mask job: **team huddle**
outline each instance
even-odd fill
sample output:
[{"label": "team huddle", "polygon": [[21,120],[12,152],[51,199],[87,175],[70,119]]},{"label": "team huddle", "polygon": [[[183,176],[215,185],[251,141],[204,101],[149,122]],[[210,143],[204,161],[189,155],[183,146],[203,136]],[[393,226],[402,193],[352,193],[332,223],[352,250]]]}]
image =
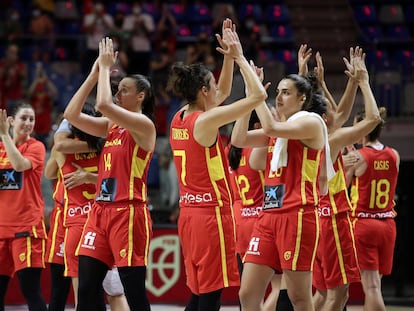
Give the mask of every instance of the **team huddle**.
[{"label": "team huddle", "polygon": [[[364,310],[385,310],[381,292],[381,276],[391,273],[396,235],[394,197],[400,160],[397,152],[379,141],[386,110],[378,107],[371,89],[363,51],[360,47],[350,48],[349,59],[344,58],[348,82],[338,105],[328,90],[321,55],[316,53],[316,68],[307,69],[313,51],[303,44],[298,51],[298,73],[289,74],[277,83],[275,103],[266,103],[267,96],[264,69],[246,60],[235,26],[230,19],[225,19],[216,50],[224,56],[219,81],[204,64],[175,63],[170,70],[167,89],[186,103],[171,120],[170,141],[180,189],[178,228],[187,281],[191,296],[185,310],[219,311],[222,291],[225,287],[239,286],[240,310],[343,310],[347,302],[349,284],[361,281],[365,295]],[[99,46],[99,54],[90,72],[65,109],[64,118],[55,135],[50,157],[45,164],[46,151],[42,143],[31,137],[35,120],[34,108],[25,103],[18,104],[12,112],[0,111],[0,167],[2,178],[0,185],[1,214],[0,223],[0,311],[4,309],[4,298],[10,278],[16,273],[30,310],[64,310],[68,291],[73,286],[77,310],[105,310],[105,293],[113,310],[150,310],[145,284],[152,225],[147,196],[147,176],[156,141],[156,129],[152,116],[155,106],[150,79],[138,74],[122,78],[114,95],[111,88],[111,68],[118,58],[111,39],[103,38]],[[53,197],[55,206],[50,217],[50,229],[47,235],[43,219],[43,200],[39,183],[43,174],[55,182]],[[221,105],[231,92],[235,66],[240,70],[245,86],[245,96],[231,104]],[[50,263],[52,276],[51,296],[48,307],[41,293],[40,277],[46,261]],[[358,89],[362,92],[365,112],[356,117],[352,126],[343,126],[349,119]],[[225,146],[220,137],[219,128],[234,121],[230,144]]]}]

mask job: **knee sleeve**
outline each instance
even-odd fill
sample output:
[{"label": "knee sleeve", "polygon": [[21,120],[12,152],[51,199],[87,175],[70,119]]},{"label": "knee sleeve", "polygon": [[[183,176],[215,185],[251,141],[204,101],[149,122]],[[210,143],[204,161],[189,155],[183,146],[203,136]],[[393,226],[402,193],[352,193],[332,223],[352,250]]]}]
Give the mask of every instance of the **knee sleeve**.
[{"label": "knee sleeve", "polygon": [[122,284],[120,278],[118,271],[116,267],[112,268],[114,269],[108,271],[103,282],[103,287],[107,295],[112,296],[118,296],[124,294],[124,289]]}]

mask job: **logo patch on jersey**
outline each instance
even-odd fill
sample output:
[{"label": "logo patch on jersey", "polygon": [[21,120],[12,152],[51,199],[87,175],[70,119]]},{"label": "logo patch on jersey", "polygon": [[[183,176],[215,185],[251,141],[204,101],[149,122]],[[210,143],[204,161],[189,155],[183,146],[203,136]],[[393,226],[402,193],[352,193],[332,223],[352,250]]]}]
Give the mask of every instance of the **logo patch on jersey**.
[{"label": "logo patch on jersey", "polygon": [[102,182],[100,186],[100,191],[97,197],[96,196],[96,201],[110,202],[114,201],[116,194],[116,190],[117,180],[114,178],[107,178],[102,180]]},{"label": "logo patch on jersey", "polygon": [[22,263],[23,262],[26,260],[26,254],[24,253],[20,253],[19,255],[19,259]]},{"label": "logo patch on jersey", "polygon": [[281,208],[283,203],[283,199],[285,192],[285,186],[286,185],[282,184],[281,185],[271,186],[265,186],[264,191],[265,194],[264,199],[264,204],[263,209],[266,210],[266,209]]},{"label": "logo patch on jersey", "polygon": [[20,190],[22,187],[22,181],[23,173],[21,172],[16,172],[15,170],[9,169],[1,169],[0,172],[0,190]]},{"label": "logo patch on jersey", "polygon": [[83,248],[94,249],[95,249],[94,242],[96,237],[96,233],[94,232],[88,231],[84,236],[84,238],[82,246]]},{"label": "logo patch on jersey", "polygon": [[61,244],[60,242],[59,248],[59,252],[56,253],[57,256],[62,257],[64,256],[64,242],[62,242]]},{"label": "logo patch on jersey", "polygon": [[259,255],[260,255],[259,246],[260,238],[256,237],[252,237],[250,241],[248,249],[246,253],[246,254]]},{"label": "logo patch on jersey", "polygon": [[285,251],[284,254],[284,259],[287,261],[291,259],[291,251]]},{"label": "logo patch on jersey", "polygon": [[125,257],[127,253],[125,249],[121,249],[120,252],[120,254],[121,258],[125,258]]}]

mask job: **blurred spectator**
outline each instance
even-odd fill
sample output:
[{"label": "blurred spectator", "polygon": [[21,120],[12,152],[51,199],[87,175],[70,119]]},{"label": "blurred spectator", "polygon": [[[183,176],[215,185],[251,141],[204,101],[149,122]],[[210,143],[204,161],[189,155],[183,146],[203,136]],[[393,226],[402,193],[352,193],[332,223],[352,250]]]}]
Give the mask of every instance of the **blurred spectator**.
[{"label": "blurred spectator", "polygon": [[155,117],[155,121],[157,133],[158,136],[165,136],[168,134],[169,126],[167,118],[167,114],[171,98],[167,92],[165,91],[166,85],[159,85],[159,88],[155,92],[155,114],[154,112]]},{"label": "blurred spectator", "polygon": [[19,12],[16,8],[12,8],[5,12],[7,12],[5,20],[2,19],[0,22],[0,33],[1,43],[7,44],[14,43],[18,43],[20,38],[23,33],[23,25],[20,16]]},{"label": "blurred spectator", "polygon": [[169,44],[167,40],[160,41],[158,50],[154,53],[150,64],[151,74],[153,82],[153,85],[155,92],[158,92],[160,88],[165,89],[167,83],[170,66],[174,62],[173,54],[170,48]]},{"label": "blurred spectator", "polygon": [[212,49],[209,37],[205,32],[201,32],[198,36],[195,44],[188,45],[187,49],[186,64],[191,64],[201,62],[208,66],[211,71],[215,69],[211,67],[214,65],[214,58],[212,54]]},{"label": "blurred spectator", "polygon": [[57,93],[57,88],[48,77],[41,63],[37,63],[35,78],[30,86],[28,90],[28,95],[29,101],[35,111],[36,119],[34,130],[34,134],[35,138],[44,143],[45,147],[48,148],[48,137],[51,130],[52,122],[53,103]]},{"label": "blurred spectator", "polygon": [[168,43],[168,47],[171,54],[175,54],[177,37],[177,32],[178,28],[176,19],[172,13],[169,8],[169,3],[163,3],[161,9],[161,15],[157,25],[154,39],[154,43],[157,44],[166,40]]},{"label": "blurred spectator", "polygon": [[151,53],[152,50],[151,45],[151,37],[155,29],[154,21],[152,16],[142,11],[142,1],[134,1],[132,5],[132,14],[127,15],[124,20],[123,29],[130,33],[130,38],[128,52],[129,65],[127,72],[133,74],[140,73],[138,74],[148,75],[150,67]]},{"label": "blurred spectator", "polygon": [[0,62],[0,109],[7,109],[9,114],[16,103],[24,98],[25,85],[27,77],[27,69],[24,63],[19,60],[19,48],[15,43],[8,45],[5,56]]},{"label": "blurred spectator", "polygon": [[100,40],[104,37],[111,31],[114,26],[113,17],[105,12],[105,7],[102,1],[95,1],[92,12],[85,15],[83,21],[83,25],[86,36],[87,49],[85,58],[84,63],[82,67],[83,71],[89,70],[94,62],[98,55],[99,45]]},{"label": "blurred spectator", "polygon": [[117,37],[118,45],[119,49],[118,50],[126,51],[127,49],[130,36],[129,32],[124,30],[123,27],[124,22],[125,18],[125,12],[118,10],[115,14],[113,18],[114,18],[114,26],[109,34],[111,38],[113,37]]},{"label": "blurred spectator", "polygon": [[31,50],[31,59],[26,62],[27,74],[27,81],[28,81],[27,85],[30,85],[36,77],[38,64],[41,64],[43,69],[46,73],[48,75],[50,75],[52,71],[51,68],[51,63],[49,59],[45,59],[43,52],[40,49],[36,48]]},{"label": "blurred spectator", "polygon": [[247,59],[252,59],[256,63],[261,66],[267,61],[265,53],[263,51],[262,38],[268,36],[268,30],[265,24],[261,23],[257,18],[256,14],[252,11],[247,14],[245,18],[241,23],[239,29],[239,36],[243,46],[243,50],[245,51]]},{"label": "blurred spectator", "polygon": [[34,7],[32,11],[32,16],[29,23],[29,32],[32,36],[33,43],[33,47],[42,53],[41,59],[46,61],[50,59],[50,54],[54,45],[54,23],[51,17],[44,11],[37,7]]},{"label": "blurred spectator", "polygon": [[157,144],[156,149],[159,155],[159,160],[160,188],[160,196],[162,207],[170,212],[170,222],[175,223],[178,216],[176,212],[177,204],[178,206],[179,196],[178,179],[174,164],[173,159],[172,151],[167,137],[157,137]]},{"label": "blurred spectator", "polygon": [[221,33],[221,29],[222,25],[224,19],[229,18],[231,19],[236,26],[237,28],[239,25],[238,19],[233,5],[234,4],[228,3],[215,3],[212,8],[212,15],[213,19],[212,26],[213,32],[214,34],[219,33]]}]

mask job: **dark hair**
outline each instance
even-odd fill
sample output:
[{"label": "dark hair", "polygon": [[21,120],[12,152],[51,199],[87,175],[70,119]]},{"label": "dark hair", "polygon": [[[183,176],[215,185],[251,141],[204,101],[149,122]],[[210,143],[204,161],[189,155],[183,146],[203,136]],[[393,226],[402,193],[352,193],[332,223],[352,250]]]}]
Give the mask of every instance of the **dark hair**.
[{"label": "dark hair", "polygon": [[21,101],[18,103],[12,108],[10,116],[12,116],[14,118],[21,109],[26,109],[24,108],[32,109],[34,112],[34,109],[32,105],[25,101]]},{"label": "dark hair", "polygon": [[[230,167],[234,170],[238,169],[238,168],[240,164],[241,156],[243,148],[236,147],[232,145],[231,144],[228,154],[228,158]],[[260,121],[255,110],[253,110],[250,117],[249,122],[249,130],[254,129],[255,124],[259,122],[261,122]]]},{"label": "dark hair", "polygon": [[327,101],[320,87],[315,75],[309,74],[305,77],[295,74],[291,74],[284,78],[289,79],[293,81],[295,86],[297,90],[298,96],[305,95],[305,99],[301,110],[310,112],[314,112],[322,116],[327,110]]},{"label": "dark hair", "polygon": [[136,74],[134,75],[130,75],[126,77],[134,80],[137,89],[137,93],[141,92],[145,92],[145,96],[144,100],[142,104],[142,113],[149,117],[152,120],[154,120],[155,102],[154,95],[150,78],[140,74]]},{"label": "dark hair", "polygon": [[327,100],[324,95],[318,94],[313,94],[310,101],[305,104],[302,106],[302,110],[316,113],[321,116],[327,112]]},{"label": "dark hair", "polygon": [[204,86],[210,89],[209,84],[211,77],[211,73],[206,66],[201,63],[197,63],[189,65],[186,65],[181,62],[179,62],[172,65],[169,75],[167,86],[167,91],[171,91],[175,95],[183,98],[187,100],[190,104],[194,102],[197,98],[198,91]]},{"label": "dark hair", "polygon": [[304,95],[306,97],[304,102],[304,106],[310,101],[312,94],[312,88],[311,84],[308,79],[304,77],[297,74],[290,74],[284,78],[293,81],[295,88],[297,89],[298,97]]},{"label": "dark hair", "polygon": [[[381,118],[381,122],[368,134],[368,141],[372,142],[380,138],[381,133],[383,128],[384,128],[386,121],[387,113],[387,109],[384,107],[379,107],[379,113]],[[360,113],[359,111],[355,117],[356,121],[358,122],[362,121],[365,117],[365,112],[361,111]]]},{"label": "dark hair", "polygon": [[[104,141],[104,139],[99,137],[94,136],[82,131],[76,127],[71,125],[71,133],[70,138],[78,138],[79,140],[87,142],[88,147],[91,149],[97,150],[98,155],[102,149]],[[84,105],[82,109],[82,112],[88,115],[93,116],[97,116],[93,103],[87,100]]]},{"label": "dark hair", "polygon": [[313,71],[309,71],[305,76],[305,77],[309,82],[311,86],[311,90],[312,94],[319,94],[324,95],[324,92],[318,80],[316,75]]}]

